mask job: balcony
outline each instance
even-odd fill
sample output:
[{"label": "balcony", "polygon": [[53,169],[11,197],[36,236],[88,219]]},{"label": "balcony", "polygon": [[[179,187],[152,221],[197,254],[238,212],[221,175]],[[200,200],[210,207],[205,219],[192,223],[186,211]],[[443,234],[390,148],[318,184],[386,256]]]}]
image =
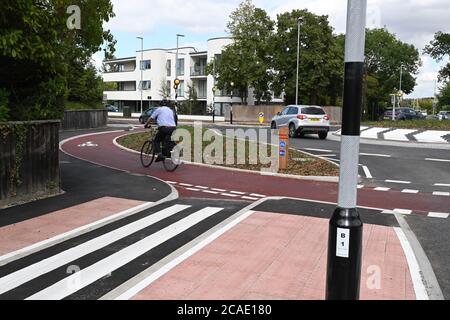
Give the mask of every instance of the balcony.
[{"label": "balcony", "polygon": [[193,67],[191,67],[191,77],[206,77],[206,67],[202,66],[203,67],[197,66]]}]

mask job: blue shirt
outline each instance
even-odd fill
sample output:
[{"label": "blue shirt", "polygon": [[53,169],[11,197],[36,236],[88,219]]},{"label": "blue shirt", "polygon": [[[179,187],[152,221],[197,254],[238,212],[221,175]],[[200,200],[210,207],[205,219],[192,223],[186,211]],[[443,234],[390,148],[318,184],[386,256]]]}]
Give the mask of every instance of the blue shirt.
[{"label": "blue shirt", "polygon": [[159,107],[159,108],[155,110],[151,117],[152,119],[156,120],[158,126],[161,127],[176,127],[175,116],[174,111],[171,109],[167,107]]}]

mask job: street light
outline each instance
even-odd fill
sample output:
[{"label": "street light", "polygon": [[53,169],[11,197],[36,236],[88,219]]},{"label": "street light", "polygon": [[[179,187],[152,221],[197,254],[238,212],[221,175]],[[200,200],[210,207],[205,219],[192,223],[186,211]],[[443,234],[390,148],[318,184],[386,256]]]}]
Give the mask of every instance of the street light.
[{"label": "street light", "polygon": [[140,88],[141,94],[141,115],[143,112],[143,39],[144,41],[143,37],[138,37],[136,38],[141,40],[141,58],[140,62],[141,76]]},{"label": "street light", "polygon": [[301,23],[303,22],[303,18],[301,17],[299,17],[297,21],[298,23],[298,35],[297,54],[297,63],[296,82],[296,105],[298,105],[299,101],[299,69],[300,51],[300,31]]},{"label": "street light", "polygon": [[233,124],[233,91],[235,84],[232,80],[230,83],[231,91],[231,97],[230,114],[230,124]]}]

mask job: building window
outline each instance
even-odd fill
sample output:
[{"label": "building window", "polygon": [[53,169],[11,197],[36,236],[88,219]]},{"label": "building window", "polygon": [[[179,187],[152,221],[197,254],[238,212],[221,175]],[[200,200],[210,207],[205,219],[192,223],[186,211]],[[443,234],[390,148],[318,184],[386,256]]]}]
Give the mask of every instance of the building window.
[{"label": "building window", "polygon": [[167,76],[170,77],[171,75],[171,60],[167,60],[166,64]]},{"label": "building window", "polygon": [[178,97],[184,97],[185,93],[185,86],[184,81],[181,81],[177,91]]},{"label": "building window", "polygon": [[167,81],[167,93],[169,96],[170,98],[171,92],[172,83],[171,81]]},{"label": "building window", "polygon": [[151,81],[141,81],[139,85],[139,90],[150,90],[151,88]]},{"label": "building window", "polygon": [[143,60],[145,61],[141,61],[141,70],[150,70],[151,68],[151,60]]},{"label": "building window", "polygon": [[183,57],[182,59],[178,59],[178,62],[176,75],[179,76],[184,76],[185,62]]}]

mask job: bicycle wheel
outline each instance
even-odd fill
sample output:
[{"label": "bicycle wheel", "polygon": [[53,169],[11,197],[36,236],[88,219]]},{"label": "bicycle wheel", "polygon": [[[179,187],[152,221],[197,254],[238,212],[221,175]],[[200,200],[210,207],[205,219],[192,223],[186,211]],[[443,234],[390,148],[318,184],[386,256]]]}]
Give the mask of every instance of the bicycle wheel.
[{"label": "bicycle wheel", "polygon": [[170,172],[174,172],[179,166],[181,164],[181,160],[183,156],[183,151],[181,147],[177,145],[178,146],[175,146],[171,152],[171,157],[164,160],[163,165],[166,171]]},{"label": "bicycle wheel", "polygon": [[146,141],[142,147],[140,157],[143,167],[147,168],[151,166],[154,161],[155,157],[155,151],[153,141]]}]

